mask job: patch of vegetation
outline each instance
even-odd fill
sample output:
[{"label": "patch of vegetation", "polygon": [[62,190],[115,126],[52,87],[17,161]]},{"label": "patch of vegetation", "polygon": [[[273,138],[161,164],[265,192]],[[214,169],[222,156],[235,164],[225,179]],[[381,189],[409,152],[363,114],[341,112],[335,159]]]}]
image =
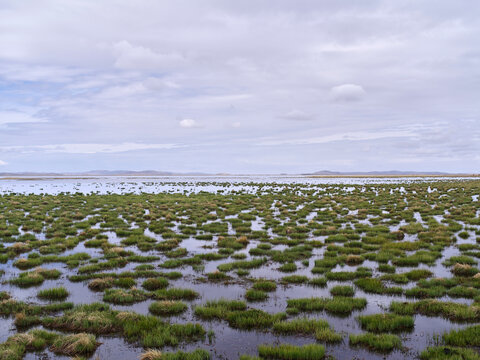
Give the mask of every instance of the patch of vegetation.
[{"label": "patch of vegetation", "polygon": [[259,356],[264,359],[291,360],[317,360],[324,359],[325,355],[325,348],[321,345],[313,344],[309,344],[301,346],[297,346],[286,344],[282,344],[277,346],[267,345],[259,345],[258,350]]},{"label": "patch of vegetation", "polygon": [[336,314],[349,314],[355,310],[360,310],[366,307],[367,302],[365,298],[337,297],[332,298],[304,298],[287,300],[287,310],[291,309],[295,309],[298,311],[306,312],[319,311],[325,311]]},{"label": "patch of vegetation", "polygon": [[37,297],[42,298],[40,299],[57,300],[62,300],[66,299],[69,295],[69,293],[65,287],[57,287],[59,288],[54,288],[46,289],[42,290],[37,293]]},{"label": "patch of vegetation", "polygon": [[248,301],[264,301],[268,299],[268,293],[265,292],[261,290],[250,289],[246,291],[245,297],[247,300]]},{"label": "patch of vegetation", "polygon": [[401,315],[386,313],[381,314],[377,314],[358,316],[357,319],[363,329],[367,331],[376,333],[385,332],[390,332],[409,331],[414,328],[414,321],[413,317],[406,315]]},{"label": "patch of vegetation", "polygon": [[335,286],[329,290],[332,296],[338,296],[349,297],[353,297],[355,293],[355,291],[353,287],[349,286],[345,286],[337,285],[339,286]]},{"label": "patch of vegetation", "polygon": [[152,314],[162,316],[170,315],[174,315],[182,313],[187,309],[187,305],[185,303],[178,301],[174,301],[166,300],[164,301],[158,301],[154,302],[149,306],[149,310]]},{"label": "patch of vegetation", "polygon": [[420,354],[419,358],[422,360],[480,360],[480,355],[472,349],[460,348],[451,347],[447,346],[438,346],[436,347],[429,347]]},{"label": "patch of vegetation", "polygon": [[480,320],[480,311],[476,306],[450,302],[444,302],[436,300],[429,300],[422,300],[415,302],[392,302],[390,305],[389,310],[394,313],[402,315],[410,315],[419,314],[432,317],[438,316],[457,322],[474,322]]},{"label": "patch of vegetation", "polygon": [[357,335],[350,334],[349,339],[350,345],[355,346],[362,346],[375,351],[382,352],[389,352],[395,349],[401,349],[402,347],[401,339],[397,335],[387,334],[379,334],[366,333]]}]

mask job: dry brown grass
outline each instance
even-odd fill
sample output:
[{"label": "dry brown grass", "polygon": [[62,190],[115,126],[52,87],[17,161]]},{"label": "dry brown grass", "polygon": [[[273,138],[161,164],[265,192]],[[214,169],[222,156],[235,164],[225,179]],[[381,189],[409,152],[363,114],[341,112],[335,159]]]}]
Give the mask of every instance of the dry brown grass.
[{"label": "dry brown grass", "polygon": [[121,311],[123,312],[120,312],[115,316],[117,320],[123,321],[130,320],[134,320],[138,318],[139,316],[137,313],[125,311]]},{"label": "dry brown grass", "polygon": [[99,345],[94,336],[89,334],[83,333],[78,333],[80,334],[67,335],[57,340],[50,348],[50,350],[56,353],[67,355],[74,355],[90,353],[94,351]]},{"label": "dry brown grass", "polygon": [[141,360],[157,360],[161,359],[162,355],[162,352],[158,350],[148,349],[147,351],[141,354],[140,359]]},{"label": "dry brown grass", "polygon": [[248,245],[249,241],[247,237],[245,236],[240,236],[240,237],[236,239],[236,243],[237,242],[245,246]]},{"label": "dry brown grass", "polygon": [[106,277],[108,278],[102,278],[94,279],[88,284],[88,288],[92,290],[96,290],[100,291],[110,287],[114,285],[113,284],[114,279],[110,277]]},{"label": "dry brown grass", "polygon": [[25,346],[27,346],[31,344],[35,340],[35,336],[31,334],[27,333],[18,333],[11,338],[11,341],[14,343],[21,344]]},{"label": "dry brown grass", "polygon": [[346,264],[351,265],[361,264],[363,262],[363,258],[361,256],[357,255],[348,255],[345,261]]},{"label": "dry brown grass", "polygon": [[11,248],[14,252],[18,254],[18,253],[25,252],[30,250],[30,246],[24,243],[16,242],[11,247]]}]

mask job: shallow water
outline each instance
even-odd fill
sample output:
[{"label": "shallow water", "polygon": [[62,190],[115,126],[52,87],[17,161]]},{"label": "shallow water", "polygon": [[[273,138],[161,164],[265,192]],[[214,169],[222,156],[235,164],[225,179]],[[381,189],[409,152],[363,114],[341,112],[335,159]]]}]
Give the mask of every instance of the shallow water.
[{"label": "shallow water", "polygon": [[[323,185],[341,185],[346,191],[353,188],[344,185],[396,184],[418,182],[460,180],[469,180],[469,177],[432,177],[414,178],[410,177],[374,178],[357,177],[319,178],[305,176],[253,175],[243,176],[176,176],[154,177],[132,177],[110,176],[73,178],[31,177],[25,177],[12,179],[7,177],[0,177],[0,194],[16,193],[23,194],[42,194],[79,193],[87,194],[92,193],[100,194],[145,193],[197,193],[203,191],[229,193],[236,191],[242,191],[253,193],[268,189],[279,190],[290,184],[301,184],[306,186]],[[403,187],[399,187],[398,191],[402,191]]]},{"label": "shallow water", "polygon": [[[358,178],[254,177],[217,178],[213,177],[177,177],[172,178],[136,179],[124,178],[0,180],[0,194],[53,194],[65,193],[102,194],[179,193],[194,194],[204,191],[225,194],[244,193],[261,194],[265,191],[281,193],[293,185],[297,186],[298,194],[303,195],[303,191],[314,191],[310,197],[314,199],[334,193],[344,195],[363,186],[378,186],[379,190],[368,188],[378,194],[382,184],[398,185],[397,191],[411,196],[415,193],[407,188],[409,183],[452,180],[447,178],[422,179],[402,178],[380,179]],[[210,350],[213,359],[237,359],[240,354],[257,355],[257,345],[265,343],[273,344],[288,343],[300,345],[315,342],[311,336],[280,336],[267,331],[246,331],[230,328],[225,321],[201,321],[194,316],[193,307],[220,298],[244,300],[245,291],[252,285],[249,280],[230,273],[233,279],[226,283],[205,282],[205,274],[216,270],[219,265],[234,260],[230,258],[205,262],[202,269],[194,269],[190,266],[170,270],[156,267],[168,259],[165,255],[154,250],[142,252],[135,245],[124,248],[142,256],[155,255],[160,259],[151,263],[159,271],[182,271],[183,278],[169,281],[170,287],[191,288],[200,294],[199,299],[189,302],[189,308],[183,315],[166,318],[173,323],[200,322],[207,331],[211,329],[216,333],[212,343],[207,339],[192,343],[182,343],[179,347],[162,349],[175,351],[179,349],[190,350],[200,347]],[[338,344],[326,344],[327,353],[338,359],[414,359],[418,352],[431,345],[435,336],[450,330],[467,326],[436,317],[415,316],[415,330],[401,334],[404,349],[394,351],[389,354],[380,354],[361,348],[351,348],[348,344],[348,334],[363,332],[356,321],[356,316],[384,312],[392,301],[412,301],[404,296],[392,296],[372,294],[356,289],[355,297],[367,298],[367,307],[361,311],[355,311],[349,316],[341,317],[322,312],[298,315],[326,319],[334,330],[343,334],[343,341]],[[47,280],[40,286],[23,289],[12,285],[5,281],[17,277],[21,271],[12,265],[15,260],[9,260],[4,264],[0,264],[0,269],[5,271],[1,290],[9,292],[15,299],[38,304],[49,303],[36,297],[38,290],[65,285],[71,296],[66,300],[78,304],[102,301],[103,293],[91,291],[87,286],[88,281],[76,283],[68,281],[68,276],[76,274],[77,270],[60,263],[43,264],[44,268],[58,268],[63,272],[59,280]],[[269,294],[268,301],[248,303],[249,307],[273,313],[286,311],[287,299],[314,297],[330,297],[329,289],[337,285],[353,285],[352,281],[329,281],[326,288],[316,288],[305,285],[279,285],[276,291]],[[132,344],[119,337],[100,336],[97,340],[102,343],[91,358],[126,360],[138,358],[143,350],[138,344]],[[311,277],[315,259],[322,259],[325,250],[315,247],[307,267],[300,261],[296,261],[297,271],[288,274],[278,271],[280,264],[270,261],[264,266],[250,271],[249,277],[278,280],[287,275],[305,275]],[[449,257],[461,255],[457,244],[476,244],[474,231],[468,231],[469,236],[466,240],[456,236],[457,242],[443,249],[441,257],[432,265],[421,264],[417,267],[431,270],[435,277],[452,277],[450,269],[442,264]],[[214,236],[213,240],[197,240],[193,235],[181,241],[180,246],[187,249],[190,256],[212,252],[208,247],[215,244],[219,237]],[[0,343],[17,332],[11,318],[0,318]],[[147,315],[151,299],[128,306],[112,305],[113,309],[133,311]],[[66,250],[61,256],[85,251],[93,257],[102,257],[102,249],[88,248],[81,242],[74,249]],[[252,231],[268,230],[269,237],[276,237],[271,228],[265,229],[266,225],[264,219],[256,215],[250,224]],[[27,353],[25,359],[66,359],[47,350],[39,354]],[[318,215],[332,207],[309,210],[305,217],[307,222],[318,221]],[[247,247],[237,252],[246,254],[246,261],[255,258],[248,252],[262,242],[252,239]],[[289,222],[289,218],[276,209],[274,200],[272,216],[281,224]],[[112,231],[104,231],[109,243],[119,246],[122,239]],[[438,300],[471,304],[473,300],[444,296]],[[362,265],[372,269],[375,277],[379,276],[376,262],[365,260]],[[354,271],[358,266],[338,265],[331,271]],[[370,226],[377,216],[369,215],[357,222]],[[124,268],[112,270],[120,272],[133,270],[140,263],[128,263]],[[420,224],[428,226],[420,213],[415,211],[412,217]],[[163,238],[146,228],[144,234],[161,242]],[[389,226],[390,231],[396,231],[408,223],[402,220],[399,224]],[[435,215],[435,220],[440,224],[448,214],[448,209],[441,215]],[[314,236],[310,234],[307,239],[324,241],[328,236]],[[397,267],[397,273],[403,273],[415,269],[410,267]],[[228,221],[228,235],[237,235],[232,225]],[[417,235],[407,235],[403,241],[417,241]],[[346,211],[348,216],[358,216],[359,209]],[[272,249],[285,250],[288,245],[274,245]],[[471,195],[472,202],[478,207],[478,195]],[[177,233],[182,221],[177,221],[172,229]],[[438,191],[433,185],[425,192],[432,194]],[[238,218],[236,214],[225,216],[224,221]],[[47,239],[44,232],[34,235],[39,239]],[[131,228],[138,228],[137,223],[126,221]],[[415,282],[404,285],[394,285],[406,288],[414,286]],[[299,205],[293,211],[301,211],[305,205]],[[138,288],[144,279],[136,279]],[[4,242],[5,247],[11,246],[11,242]],[[100,228],[99,222],[91,228]],[[384,210],[383,214],[387,216],[390,212]],[[352,224],[344,223],[342,228]]]}]

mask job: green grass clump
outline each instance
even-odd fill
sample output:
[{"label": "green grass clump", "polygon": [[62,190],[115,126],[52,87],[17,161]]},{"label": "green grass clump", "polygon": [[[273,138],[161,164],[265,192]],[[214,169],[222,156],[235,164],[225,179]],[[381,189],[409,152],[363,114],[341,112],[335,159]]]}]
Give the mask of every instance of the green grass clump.
[{"label": "green grass clump", "polygon": [[339,286],[335,286],[329,290],[332,296],[338,296],[349,297],[353,297],[355,293],[355,291],[353,287],[349,286],[345,286],[337,285]]},{"label": "green grass clump", "polygon": [[457,330],[453,330],[443,335],[443,340],[446,345],[458,346],[462,347],[471,346],[476,346],[476,347],[480,346],[480,324],[475,326],[467,327],[468,328]]},{"label": "green grass clump", "polygon": [[473,258],[469,256],[463,255],[459,255],[461,256],[453,256],[443,262],[442,264],[446,266],[452,266],[458,263],[458,264],[471,265],[476,265],[477,261]]},{"label": "green grass clump", "polygon": [[214,319],[226,319],[228,315],[232,312],[237,311],[242,311],[246,310],[246,306],[245,302],[234,300],[229,300],[222,299],[215,301],[208,301],[205,305],[201,306],[196,306],[194,310],[194,314],[200,318],[207,320]]},{"label": "green grass clump", "polygon": [[269,328],[276,322],[282,320],[286,317],[286,313],[280,313],[272,315],[268,313],[261,310],[253,309],[248,309],[250,310],[232,312],[228,314],[226,319],[231,327],[239,329],[262,329]]},{"label": "green grass clump", "polygon": [[426,300],[422,300],[415,302],[392,302],[390,305],[389,310],[394,313],[402,315],[410,315],[419,314],[433,317],[438,316],[457,322],[471,322],[480,321],[480,309],[474,305],[469,305],[452,302],[444,302],[431,299]]},{"label": "green grass clump", "polygon": [[217,271],[212,272],[207,274],[207,279],[210,281],[222,281],[229,280],[232,278],[223,272],[217,270]]},{"label": "green grass clump", "polygon": [[401,349],[402,345],[401,340],[397,335],[387,334],[379,334],[366,333],[357,335],[351,334],[349,336],[349,342],[351,346],[363,346],[375,351],[384,352],[389,352],[395,349]]},{"label": "green grass clump", "polygon": [[317,277],[310,279],[308,282],[308,284],[314,287],[326,287],[327,283],[327,279],[323,277]]},{"label": "green grass clump", "polygon": [[447,291],[444,287],[440,286],[436,286],[432,287],[425,288],[421,287],[415,287],[408,289],[404,292],[406,297],[415,298],[433,298],[440,297],[444,296]]},{"label": "green grass clump", "polygon": [[398,284],[406,284],[410,281],[406,275],[404,274],[406,273],[402,273],[398,274],[387,274],[383,275],[379,278],[380,280],[392,282]]},{"label": "green grass clump", "polygon": [[279,271],[284,272],[293,272],[297,270],[297,267],[295,263],[286,263],[284,264],[278,268]]},{"label": "green grass clump", "polygon": [[189,323],[183,324],[170,324],[163,321],[159,318],[155,316],[146,316],[131,312],[125,312],[113,311],[106,304],[98,303],[82,305],[76,307],[60,316],[43,319],[42,323],[45,327],[57,329],[65,331],[86,332],[97,334],[118,334],[123,336],[129,341],[138,341],[142,346],[154,348],[166,346],[176,346],[182,341],[187,341],[198,340],[205,335],[205,331],[201,325]]},{"label": "green grass clump", "polygon": [[144,316],[133,313],[118,313],[116,316],[120,322],[124,336],[130,341],[139,341],[141,345],[147,348],[160,348],[166,346],[176,346],[182,341],[197,341],[205,336],[205,329],[199,324],[188,323],[184,324],[170,324],[166,323],[159,318],[154,316]]},{"label": "green grass clump", "polygon": [[39,316],[33,315],[27,315],[23,312],[16,314],[14,323],[16,328],[19,329],[24,329],[41,324],[41,319]]},{"label": "green grass clump", "polygon": [[186,352],[180,351],[173,353],[165,352],[163,353],[157,350],[149,350],[145,352],[140,356],[140,360],[210,360],[210,355],[208,351],[202,349],[198,349],[191,352]]},{"label": "green grass clump", "polygon": [[57,300],[62,300],[66,299],[69,295],[69,293],[66,288],[62,287],[57,287],[59,288],[54,288],[46,289],[42,290],[37,293],[37,297],[42,298],[40,299]]},{"label": "green grass clump", "polygon": [[289,283],[298,284],[305,283],[308,281],[308,277],[303,275],[289,275],[291,276],[286,276],[281,279],[281,282],[285,283]]},{"label": "green grass clump", "polygon": [[330,327],[327,321],[320,319],[299,318],[288,321],[281,321],[274,324],[273,327],[274,332],[285,334],[301,334],[305,335],[314,334],[318,330],[328,328]]},{"label": "green grass clump", "polygon": [[49,270],[38,268],[33,271],[20,273],[18,277],[11,280],[10,279],[10,283],[17,286],[26,288],[27,287],[35,286],[40,285],[44,282],[45,279],[57,279],[61,275],[60,271],[56,270]]},{"label": "green grass clump", "polygon": [[149,278],[145,280],[142,284],[143,288],[149,291],[152,291],[165,288],[168,287],[169,283],[167,279],[162,277],[157,277],[153,278]]},{"label": "green grass clump", "polygon": [[163,301],[157,301],[150,304],[149,309],[150,312],[155,315],[174,315],[179,314],[183,312],[187,309],[187,305],[185,303],[178,301],[174,301],[167,300]]},{"label": "green grass clump", "polygon": [[50,348],[50,350],[57,354],[67,355],[72,356],[81,355],[85,355],[93,353],[99,345],[96,340],[95,336],[90,334],[82,333],[78,333],[80,334],[75,334],[63,336],[58,338],[54,342]]},{"label": "green grass clump", "polygon": [[451,270],[451,271],[455,276],[462,277],[471,277],[477,274],[479,271],[478,269],[469,265],[460,264],[456,263],[458,264],[455,264]]},{"label": "green grass clump", "polygon": [[129,262],[125,259],[123,258],[120,258],[116,259],[109,259],[108,261],[90,264],[79,268],[78,271],[79,274],[88,274],[98,272],[105,270],[117,268],[122,267],[123,267]]},{"label": "green grass clump", "polygon": [[241,355],[238,360],[263,360],[260,357],[256,356],[245,355]]},{"label": "green grass clump", "polygon": [[88,287],[90,290],[95,291],[103,291],[114,286],[114,279],[110,277],[106,277],[108,278],[96,278],[89,282]]},{"label": "green grass clump", "polygon": [[104,294],[103,301],[105,302],[124,305],[127,304],[131,304],[143,301],[147,299],[148,295],[144,291],[136,289],[125,290],[123,289],[107,289]]},{"label": "green grass clump", "polygon": [[324,328],[322,329],[318,329],[315,333],[315,337],[317,341],[328,343],[333,343],[342,341],[342,336],[333,330],[329,328]]},{"label": "green grass clump", "polygon": [[298,311],[308,312],[317,311],[325,311],[336,314],[348,314],[355,310],[361,310],[366,306],[367,302],[365,298],[337,297],[332,298],[309,298],[291,299],[287,300],[287,310],[291,309],[295,309]]},{"label": "green grass clump", "polygon": [[276,283],[274,281],[264,280],[259,280],[254,283],[252,287],[253,289],[258,290],[269,292],[275,291],[277,287]]},{"label": "green grass clump", "polygon": [[259,345],[258,350],[259,356],[263,359],[290,360],[319,360],[324,359],[325,354],[325,350],[324,346],[316,344],[309,344],[301,346],[296,346],[288,344],[282,344],[278,346],[266,345]]},{"label": "green grass clump", "polygon": [[136,281],[133,278],[129,277],[120,277],[122,278],[115,279],[114,282],[114,286],[122,288],[127,289],[134,287],[136,285]]},{"label": "green grass clump", "polygon": [[429,347],[420,354],[419,358],[422,360],[480,360],[480,355],[472,349],[460,348],[451,347],[447,346],[439,346],[437,347]]},{"label": "green grass clump", "polygon": [[480,295],[480,290],[472,287],[462,286],[459,286],[461,285],[450,288],[447,292],[448,296],[456,298],[474,298],[479,295]]},{"label": "green grass clump", "polygon": [[363,278],[355,280],[354,284],[359,288],[368,293],[382,294],[395,295],[400,295],[403,293],[403,289],[399,287],[389,287],[385,286],[381,280],[376,278]]},{"label": "green grass clump", "polygon": [[432,276],[434,274],[430,271],[425,269],[415,269],[405,273],[404,274],[409,280],[414,281],[418,281],[418,280],[427,278]]},{"label": "green grass clump", "polygon": [[191,289],[173,288],[168,289],[161,289],[154,292],[154,297],[159,300],[193,300],[199,297],[199,294],[195,291]]},{"label": "green grass clump", "polygon": [[99,303],[92,303],[94,304],[80,305],[72,309],[67,311],[61,316],[44,318],[41,323],[48,328],[70,331],[83,332],[98,334],[105,334],[117,332],[120,330],[120,326],[116,318],[116,314],[112,312],[107,304]]},{"label": "green grass clump", "polygon": [[274,323],[273,328],[274,332],[286,335],[296,334],[307,335],[314,335],[317,340],[319,341],[331,343],[341,341],[342,338],[340,334],[335,333],[330,327],[327,321],[320,319],[299,318],[288,321],[281,321]]},{"label": "green grass clump", "polygon": [[265,292],[261,290],[250,289],[246,291],[245,298],[249,301],[265,301],[267,298],[268,300],[268,293]]},{"label": "green grass clump", "polygon": [[363,329],[367,331],[376,333],[383,332],[389,332],[408,331],[413,329],[414,325],[414,321],[413,317],[406,315],[401,315],[386,313],[381,314],[377,314],[358,316],[357,319]]},{"label": "green grass clump", "polygon": [[385,273],[395,273],[396,269],[394,266],[386,264],[380,264],[378,267],[378,271]]},{"label": "green grass clump", "polygon": [[38,329],[25,333],[18,333],[8,338],[6,342],[0,344],[0,359],[11,360],[19,360],[23,359],[25,353],[29,351],[41,351],[52,344],[59,335],[54,333]]},{"label": "green grass clump", "polygon": [[27,258],[21,258],[15,261],[13,265],[18,268],[22,270],[25,270],[30,269],[43,264],[43,262],[42,258],[38,257],[39,258],[31,258],[25,259]]},{"label": "green grass clump", "polygon": [[372,273],[370,269],[368,268],[362,267],[358,267],[356,271],[352,272],[350,271],[338,271],[334,272],[330,271],[326,273],[325,274],[325,275],[328,280],[345,281],[349,281],[360,278],[371,277]]}]

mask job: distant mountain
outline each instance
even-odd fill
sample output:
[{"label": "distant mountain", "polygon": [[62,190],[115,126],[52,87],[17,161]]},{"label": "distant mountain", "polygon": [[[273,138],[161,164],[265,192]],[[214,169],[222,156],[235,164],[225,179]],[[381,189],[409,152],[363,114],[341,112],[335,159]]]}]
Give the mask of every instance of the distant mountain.
[{"label": "distant mountain", "polygon": [[69,173],[66,175],[89,175],[96,176],[94,175],[107,176],[116,176],[120,175],[127,176],[137,175],[150,176],[163,176],[174,175],[174,173],[165,171],[147,170],[138,171],[124,170],[92,170],[87,172],[75,173]]},{"label": "distant mountain", "polygon": [[[241,174],[219,173],[212,174],[199,172],[184,172],[186,173],[151,170],[142,170],[138,171],[126,170],[93,170],[84,172],[67,172],[63,173],[57,172],[0,172],[0,177],[67,177],[96,176],[160,176],[229,176],[254,176],[259,174]],[[300,174],[288,174],[284,173],[278,174],[264,174],[262,175],[287,176],[294,176],[298,175],[309,176],[369,176],[373,177],[377,176],[381,177],[390,176],[471,176],[478,176],[478,174],[468,174],[464,173],[460,174],[456,173],[438,172],[402,171],[394,170],[389,171],[351,172],[345,172],[325,170]]]}]

